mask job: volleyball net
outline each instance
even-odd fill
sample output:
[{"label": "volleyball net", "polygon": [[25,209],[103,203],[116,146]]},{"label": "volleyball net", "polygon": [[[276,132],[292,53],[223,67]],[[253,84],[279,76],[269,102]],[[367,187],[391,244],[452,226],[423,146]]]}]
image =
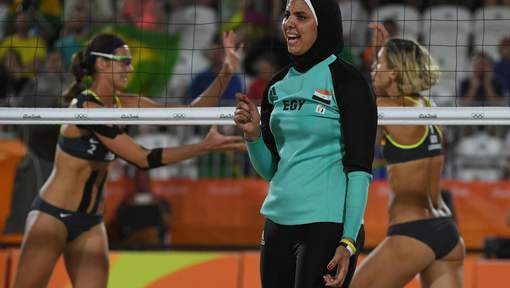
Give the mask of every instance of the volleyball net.
[{"label": "volleyball net", "polygon": [[[2,30],[0,50],[4,83],[0,93],[0,124],[113,123],[120,124],[195,125],[216,124],[231,125],[235,103],[234,92],[245,92],[256,102],[260,102],[265,85],[272,74],[288,63],[285,44],[280,37],[281,16],[287,1],[232,1],[228,0],[210,1],[118,1],[64,1],[63,5],[50,6],[35,2],[18,1],[0,12]],[[510,54],[510,7],[507,2],[494,6],[468,7],[466,3],[459,1],[453,4],[432,6],[395,4],[370,7],[368,1],[338,0],[343,16],[345,48],[339,56],[356,66],[369,78],[373,51],[368,23],[374,21],[383,23],[392,36],[415,39],[427,48],[438,62],[442,72],[442,78],[438,85],[422,93],[437,103],[438,107],[408,108],[379,108],[379,124],[509,125],[510,121],[509,113],[510,81],[507,74]],[[93,35],[104,32],[115,33],[124,39],[130,47],[134,69],[129,78],[128,93],[151,98],[165,107],[188,104],[199,95],[213,79],[222,63],[223,51],[221,31],[235,30],[246,48],[238,71],[221,97],[219,108],[160,108],[67,109],[61,94],[72,84],[71,55],[83,48]],[[28,40],[22,42],[19,35],[26,35]]]}]

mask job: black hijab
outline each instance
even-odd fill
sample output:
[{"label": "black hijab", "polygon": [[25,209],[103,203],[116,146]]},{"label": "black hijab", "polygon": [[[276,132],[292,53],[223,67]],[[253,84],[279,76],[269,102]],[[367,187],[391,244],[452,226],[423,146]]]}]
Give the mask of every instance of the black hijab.
[{"label": "black hijab", "polygon": [[341,13],[337,1],[333,0],[310,0],[318,22],[317,32],[318,31],[317,39],[313,45],[305,54],[297,56],[291,54],[292,66],[299,72],[305,72],[315,65],[333,54],[337,54],[342,51],[344,45],[343,40],[343,34]]}]

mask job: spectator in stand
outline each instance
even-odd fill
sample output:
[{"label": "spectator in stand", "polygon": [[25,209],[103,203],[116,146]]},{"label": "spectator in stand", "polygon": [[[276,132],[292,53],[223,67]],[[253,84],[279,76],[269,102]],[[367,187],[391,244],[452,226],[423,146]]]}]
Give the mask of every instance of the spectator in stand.
[{"label": "spectator in stand", "polygon": [[264,92],[272,77],[275,73],[279,70],[277,66],[274,54],[268,52],[268,53],[263,54],[256,60],[254,64],[256,72],[257,73],[254,79],[251,83],[248,89],[247,93],[247,97],[258,106],[260,105]]},{"label": "spectator in stand", "polygon": [[[502,95],[506,98],[510,97],[510,36],[509,36],[502,39],[500,43],[500,47],[499,51],[501,56],[501,59],[495,63],[493,70],[494,70],[494,76],[499,80],[503,87]],[[508,1],[510,5],[510,0]]]},{"label": "spectator in stand", "polygon": [[0,44],[0,58],[3,58],[6,53],[10,48],[14,50],[21,56],[21,63],[25,70],[33,75],[44,62],[46,55],[47,46],[43,38],[39,36],[33,36],[29,33],[34,24],[34,11],[25,11],[21,10],[16,14],[15,23],[15,33],[5,38]]},{"label": "spectator in stand", "polygon": [[62,55],[64,63],[64,66],[66,70],[70,67],[72,55],[80,50],[82,45],[82,39],[84,39],[89,32],[89,17],[86,13],[86,5],[80,4],[74,6],[72,11],[69,12],[67,21],[64,22],[61,32],[60,38],[55,42],[54,47],[58,49]]},{"label": "spectator in stand", "polygon": [[257,70],[256,63],[260,56],[268,53],[274,55],[275,64],[278,70],[282,69],[290,63],[290,59],[288,55],[286,43],[282,33],[280,27],[275,27],[273,33],[262,38],[251,42],[251,44],[247,45],[247,49],[245,57],[243,62],[243,66],[244,70],[248,76],[254,77],[258,74]]},{"label": "spectator in stand", "polygon": [[7,0],[0,0],[0,39],[3,39],[4,37],[5,27],[8,20],[9,5]]},{"label": "spectator in stand", "polygon": [[64,18],[66,22],[70,17],[76,7],[79,6],[89,18],[88,20],[93,22],[104,21],[111,19],[113,23],[116,20],[114,16],[114,8],[113,1],[117,2],[117,0],[88,0],[84,1],[78,0],[64,0]]},{"label": "spectator in stand", "polygon": [[8,49],[3,55],[1,59],[0,72],[0,80],[2,84],[0,87],[0,106],[15,106],[16,100],[23,89],[29,80],[27,73],[24,73],[24,67],[22,66],[22,62],[20,54],[16,50]]},{"label": "spectator in stand", "polygon": [[498,6],[499,4],[499,0],[484,0],[483,3],[484,1],[484,6]]},{"label": "spectator in stand", "polygon": [[[268,34],[267,24],[270,23],[269,18],[272,13],[269,11],[264,11],[263,6],[268,6],[270,5],[265,5],[259,0],[256,1],[252,0],[240,0],[239,2],[237,11],[223,24],[221,28],[223,31],[227,30],[237,30],[244,43],[249,41],[247,40],[256,40],[264,37]],[[276,7],[275,4],[269,7]]]},{"label": "spectator in stand", "polygon": [[[365,46],[366,46],[367,29],[365,20],[369,20],[369,16],[361,1],[357,0],[354,1],[350,0],[337,0],[338,3],[342,12],[343,30],[346,48],[348,46],[357,59],[362,54]],[[359,61],[355,62],[359,64]]]},{"label": "spectator in stand", "polygon": [[472,75],[464,79],[461,84],[460,96],[462,105],[467,106],[475,106],[479,105],[484,106],[497,106],[504,105],[505,103],[502,93],[503,92],[501,83],[495,78],[492,69],[492,60],[489,55],[479,52],[472,57]]},{"label": "spectator in stand", "polygon": [[497,135],[496,131],[493,127],[489,128],[481,126],[477,128],[471,127],[466,128],[464,135],[456,146],[454,153],[455,154],[456,178],[467,181],[479,180],[484,181],[497,181],[502,179],[504,170],[505,163],[504,144],[502,139]]},{"label": "spectator in stand", "polygon": [[118,2],[120,6],[121,17],[133,23],[141,29],[154,30],[162,32],[167,32],[167,27],[165,19],[169,16],[166,14],[165,1],[163,0],[124,0]]},{"label": "spectator in stand", "polygon": [[[171,91],[172,97],[179,99],[183,99],[192,80],[192,75],[208,68],[208,62],[202,50],[209,48],[218,32],[218,0],[183,0],[179,1],[170,1],[171,12],[168,18],[168,27],[167,32],[170,34],[177,34],[180,38],[178,62],[173,71],[174,74],[167,85],[167,91]],[[162,95],[162,97],[167,97],[167,95]]]}]

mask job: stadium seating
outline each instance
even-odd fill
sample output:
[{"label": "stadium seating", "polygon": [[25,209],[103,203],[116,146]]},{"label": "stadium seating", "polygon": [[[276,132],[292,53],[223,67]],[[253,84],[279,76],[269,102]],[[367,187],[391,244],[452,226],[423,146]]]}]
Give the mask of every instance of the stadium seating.
[{"label": "stadium seating", "polygon": [[510,31],[508,27],[510,27],[510,7],[506,6],[492,6],[488,7],[483,7],[478,9],[474,14],[474,51],[483,51],[489,54],[494,59],[499,59],[498,47],[500,40],[504,37],[509,35]]},{"label": "stadium seating", "polygon": [[431,93],[432,98],[439,106],[452,106],[458,91],[458,85],[465,75],[470,63],[468,57],[470,36],[472,27],[471,22],[471,12],[466,8],[453,5],[438,5],[425,10],[422,16],[422,42],[429,50],[432,56],[437,60],[442,72],[441,80],[439,84],[432,88]]},{"label": "stadium seating", "polygon": [[363,7],[360,1],[343,0],[339,2],[340,9],[342,14],[342,20],[344,40],[346,45],[350,45],[352,50],[356,56],[363,50],[366,42],[367,31],[370,20],[369,16],[367,12]]},{"label": "stadium seating", "polygon": [[384,5],[377,8],[373,11],[371,17],[372,21],[380,22],[391,19],[395,21],[398,26],[397,36],[405,37],[407,38],[418,39],[420,31],[420,25],[421,17],[416,7],[408,5],[391,4],[389,5]]}]

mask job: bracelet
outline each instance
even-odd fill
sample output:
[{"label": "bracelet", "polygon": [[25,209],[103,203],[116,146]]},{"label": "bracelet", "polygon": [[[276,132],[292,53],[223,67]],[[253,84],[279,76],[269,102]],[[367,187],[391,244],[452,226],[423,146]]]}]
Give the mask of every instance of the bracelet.
[{"label": "bracelet", "polygon": [[339,246],[345,247],[344,248],[347,250],[349,254],[349,256],[353,256],[354,255],[354,251],[352,251],[352,249],[346,244],[341,242],[340,241]]},{"label": "bracelet", "polygon": [[356,254],[357,250],[354,244],[349,240],[344,238],[340,241],[340,245],[344,246],[349,252],[350,252],[351,256],[355,254]]}]

